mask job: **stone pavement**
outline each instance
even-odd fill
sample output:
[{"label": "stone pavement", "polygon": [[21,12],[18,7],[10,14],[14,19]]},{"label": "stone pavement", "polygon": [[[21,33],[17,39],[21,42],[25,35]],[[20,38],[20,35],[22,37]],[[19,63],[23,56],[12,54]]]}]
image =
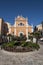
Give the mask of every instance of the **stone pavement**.
[{"label": "stone pavement", "polygon": [[0,65],[43,65],[43,45],[40,45],[40,47],[39,51],[29,52],[21,53],[23,52],[19,53],[14,53],[5,51],[0,49]]}]

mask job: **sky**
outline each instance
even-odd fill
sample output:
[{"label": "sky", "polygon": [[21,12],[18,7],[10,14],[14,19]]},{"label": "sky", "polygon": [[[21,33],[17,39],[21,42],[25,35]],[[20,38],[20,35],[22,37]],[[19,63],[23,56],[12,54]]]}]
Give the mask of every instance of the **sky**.
[{"label": "sky", "polygon": [[27,16],[28,18],[29,25],[30,24],[35,26],[41,23],[42,20],[43,22],[43,0],[0,0],[0,18],[3,18],[6,23],[6,21],[12,24],[14,24],[14,21],[15,17],[19,16],[17,15],[21,16],[21,15],[26,18]]}]

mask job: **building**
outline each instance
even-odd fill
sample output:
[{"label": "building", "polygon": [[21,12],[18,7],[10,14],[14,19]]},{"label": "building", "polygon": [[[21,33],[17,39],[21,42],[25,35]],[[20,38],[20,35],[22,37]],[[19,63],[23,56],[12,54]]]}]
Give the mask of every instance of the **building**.
[{"label": "building", "polygon": [[8,26],[8,30],[7,35],[10,34],[11,34],[11,24],[8,22],[6,22],[7,26]]},{"label": "building", "polygon": [[43,36],[43,21],[41,24],[37,25],[38,31],[42,32],[41,33],[42,38]]},{"label": "building", "polygon": [[6,35],[8,31],[8,27],[6,23],[4,22],[3,18],[0,18],[0,35]]},{"label": "building", "polygon": [[6,41],[6,36],[8,32],[8,25],[4,22],[3,18],[0,18],[0,44],[5,41]]},{"label": "building", "polygon": [[42,31],[42,24],[38,24],[40,25],[37,25],[38,31]]},{"label": "building", "polygon": [[11,23],[5,22],[4,21],[1,17],[0,20],[0,35],[6,35],[10,34],[16,36],[25,35],[28,39],[28,33],[32,33],[33,31],[33,26],[32,26],[28,24],[28,18],[24,18],[23,16],[17,16],[15,19],[14,24],[13,25],[9,24]]},{"label": "building", "polygon": [[28,19],[21,16],[17,16],[17,18],[15,18],[14,25],[10,25],[10,23],[6,22],[8,26],[9,32],[7,33],[13,35],[17,36],[24,35],[28,38],[28,33],[32,33],[33,31],[33,26],[29,25],[28,23]]}]

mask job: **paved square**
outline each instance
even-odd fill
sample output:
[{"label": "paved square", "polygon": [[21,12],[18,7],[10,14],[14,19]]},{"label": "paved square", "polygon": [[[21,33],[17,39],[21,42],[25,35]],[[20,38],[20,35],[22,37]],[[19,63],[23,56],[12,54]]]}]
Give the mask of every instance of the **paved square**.
[{"label": "paved square", "polygon": [[43,45],[40,45],[40,47],[39,51],[31,52],[19,53],[17,53],[13,52],[15,53],[4,51],[3,49],[2,51],[0,47],[0,65],[43,65]]}]

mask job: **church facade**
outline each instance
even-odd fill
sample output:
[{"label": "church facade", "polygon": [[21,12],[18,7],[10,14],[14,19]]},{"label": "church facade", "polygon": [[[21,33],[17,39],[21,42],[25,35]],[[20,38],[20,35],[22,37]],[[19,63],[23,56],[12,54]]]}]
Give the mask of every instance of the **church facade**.
[{"label": "church facade", "polygon": [[28,33],[32,33],[33,31],[33,27],[32,26],[28,24],[28,19],[21,16],[18,16],[16,17],[14,23],[15,21],[14,25],[10,26],[12,25],[7,25],[9,26],[9,30],[8,34],[15,35],[16,36],[25,35],[28,39]]}]

